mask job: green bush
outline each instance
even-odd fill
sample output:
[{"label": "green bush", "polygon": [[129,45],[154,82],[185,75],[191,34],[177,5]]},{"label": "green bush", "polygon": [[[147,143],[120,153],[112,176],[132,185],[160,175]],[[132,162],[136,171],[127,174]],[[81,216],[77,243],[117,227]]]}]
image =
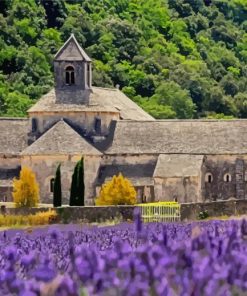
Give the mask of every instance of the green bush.
[{"label": "green bush", "polygon": [[198,216],[198,219],[201,220],[207,219],[209,216],[208,211],[206,210],[202,211],[201,211]]}]

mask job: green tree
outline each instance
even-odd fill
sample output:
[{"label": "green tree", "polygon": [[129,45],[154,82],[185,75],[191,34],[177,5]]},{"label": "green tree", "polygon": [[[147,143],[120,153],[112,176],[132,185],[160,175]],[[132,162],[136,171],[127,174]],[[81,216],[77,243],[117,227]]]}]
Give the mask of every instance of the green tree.
[{"label": "green tree", "polygon": [[70,198],[70,206],[84,206],[84,193],[85,189],[84,182],[84,162],[83,158],[79,161],[78,161],[74,169],[74,171],[72,177],[71,187]]},{"label": "green tree", "polygon": [[54,182],[53,195],[53,206],[56,207],[61,207],[62,203],[62,197],[61,180],[61,164],[59,164],[57,168]]},{"label": "green tree", "polygon": [[177,117],[180,118],[193,118],[193,116],[195,112],[195,107],[194,103],[193,103],[188,91],[182,89],[177,83],[173,82],[162,82],[156,90],[155,94],[152,98],[162,105],[170,106],[173,111],[175,112]]},{"label": "green tree", "polygon": [[77,197],[77,182],[78,178],[77,175],[79,163],[78,161],[77,164],[75,166],[74,171],[72,177],[70,193],[70,206],[74,206],[76,205]]},{"label": "green tree", "polygon": [[6,115],[8,116],[17,117],[21,117],[26,116],[26,110],[31,106],[32,102],[30,98],[27,95],[19,93],[18,91],[13,91],[15,92],[10,92],[5,99],[5,103],[7,106],[7,110]]},{"label": "green tree", "polygon": [[79,162],[79,164],[77,170],[77,191],[78,193],[77,206],[84,206],[85,201],[84,198],[85,193],[84,176],[84,162],[83,157]]},{"label": "green tree", "polygon": [[243,93],[238,93],[234,98],[234,99],[236,103],[236,105],[238,109],[238,116],[242,118],[247,118],[247,92]]},{"label": "green tree", "polygon": [[237,94],[239,89],[238,86],[237,82],[233,75],[231,74],[226,74],[228,75],[224,76],[220,83],[220,84],[223,88],[226,94],[229,95],[233,96]]}]

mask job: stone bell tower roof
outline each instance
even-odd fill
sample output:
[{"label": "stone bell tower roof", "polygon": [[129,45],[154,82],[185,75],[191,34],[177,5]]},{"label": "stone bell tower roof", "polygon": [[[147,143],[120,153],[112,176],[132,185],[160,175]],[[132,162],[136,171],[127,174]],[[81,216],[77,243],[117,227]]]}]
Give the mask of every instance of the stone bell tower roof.
[{"label": "stone bell tower roof", "polygon": [[70,60],[77,61],[81,61],[90,62],[92,61],[88,55],[86,53],[81,47],[78,43],[73,33],[69,38],[60,49],[59,49],[54,58],[54,61],[72,61]]}]

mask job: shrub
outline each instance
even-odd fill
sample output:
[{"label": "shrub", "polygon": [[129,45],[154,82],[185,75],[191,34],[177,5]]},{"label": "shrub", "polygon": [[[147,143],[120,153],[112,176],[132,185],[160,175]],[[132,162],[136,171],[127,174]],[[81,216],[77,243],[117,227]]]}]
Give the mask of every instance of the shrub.
[{"label": "shrub", "polygon": [[201,220],[206,219],[210,216],[209,215],[207,210],[203,210],[205,211],[201,211],[198,216],[198,218]]},{"label": "shrub", "polygon": [[27,167],[23,167],[20,173],[20,178],[18,179],[14,178],[13,183],[13,197],[16,207],[34,207],[38,205],[39,199],[39,186],[36,180],[35,174],[33,173],[31,169]]},{"label": "shrub", "polygon": [[54,182],[53,199],[53,206],[56,207],[60,207],[62,204],[62,198],[61,181],[61,171],[60,169],[61,165],[59,164],[57,168]]},{"label": "shrub", "polygon": [[48,211],[46,212],[41,212],[34,214],[36,215],[31,215],[27,216],[28,224],[31,225],[44,225],[49,224],[56,219],[57,215],[55,211]]},{"label": "shrub", "polygon": [[136,192],[131,182],[120,173],[118,176],[114,176],[111,180],[103,185],[100,192],[99,196],[96,200],[96,205],[132,205],[136,203],[137,202],[136,197]]},{"label": "shrub", "polygon": [[45,225],[49,224],[54,221],[55,221],[57,217],[57,213],[54,211],[50,210],[46,212],[40,212],[33,215],[26,215],[28,216],[20,215],[0,215],[0,227],[7,226],[20,226],[24,225],[26,226]]}]

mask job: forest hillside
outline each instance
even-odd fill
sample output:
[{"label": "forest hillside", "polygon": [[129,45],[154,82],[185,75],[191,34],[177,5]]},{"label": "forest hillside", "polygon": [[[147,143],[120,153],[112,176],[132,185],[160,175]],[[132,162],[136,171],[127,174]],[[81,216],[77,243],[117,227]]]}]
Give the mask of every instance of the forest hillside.
[{"label": "forest hillside", "polygon": [[203,117],[216,118],[247,117],[247,0],[51,0],[0,0],[0,116],[25,116],[27,109],[53,86],[53,56],[70,34],[74,33],[78,41],[94,62],[93,84],[97,86],[114,87],[118,84],[126,94],[156,118],[194,118]]}]

